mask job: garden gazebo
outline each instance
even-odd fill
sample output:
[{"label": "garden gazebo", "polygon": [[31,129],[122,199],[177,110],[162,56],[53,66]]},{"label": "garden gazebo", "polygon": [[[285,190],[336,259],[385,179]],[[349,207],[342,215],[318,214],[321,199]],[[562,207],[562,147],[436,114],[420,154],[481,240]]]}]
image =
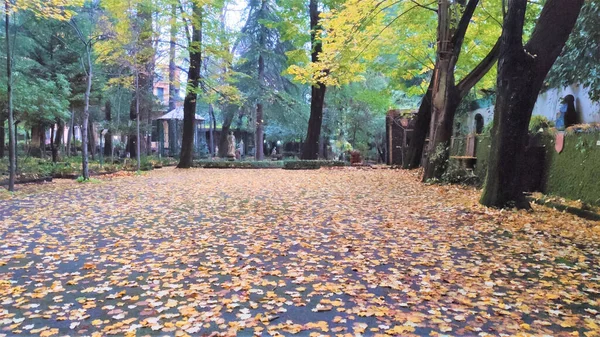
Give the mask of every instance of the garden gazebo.
[{"label": "garden gazebo", "polygon": [[[155,119],[156,121],[158,141],[158,149],[161,156],[178,156],[180,152],[183,133],[183,122],[184,116],[183,107],[178,107]],[[194,146],[197,151],[201,145],[206,143],[204,139],[200,137],[205,137],[203,132],[205,119],[199,115],[195,113],[195,123]]]}]

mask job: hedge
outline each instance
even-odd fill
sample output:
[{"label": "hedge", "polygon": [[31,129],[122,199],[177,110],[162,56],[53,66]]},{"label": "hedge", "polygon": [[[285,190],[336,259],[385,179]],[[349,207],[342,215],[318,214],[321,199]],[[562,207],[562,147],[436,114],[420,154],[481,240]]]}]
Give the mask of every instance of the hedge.
[{"label": "hedge", "polygon": [[[600,132],[591,133],[566,133],[563,150],[560,154],[555,151],[555,135],[550,133],[538,134],[531,140],[543,149],[544,158],[541,167],[529,167],[528,173],[542,175],[540,191],[544,193],[581,201],[594,205],[600,205],[600,155],[600,146],[596,145],[600,138]],[[484,181],[486,174],[491,141],[490,137],[478,137],[476,150],[477,162],[474,173]]]},{"label": "hedge", "polygon": [[194,164],[196,167],[205,168],[209,168],[224,169],[228,168],[247,169],[270,168],[283,168],[283,161],[239,161],[207,160],[205,161],[195,161]]},{"label": "hedge", "polygon": [[291,170],[302,170],[319,169],[322,167],[338,167],[347,166],[348,163],[341,161],[312,160],[293,160],[291,161],[286,161],[284,164],[284,169]]}]

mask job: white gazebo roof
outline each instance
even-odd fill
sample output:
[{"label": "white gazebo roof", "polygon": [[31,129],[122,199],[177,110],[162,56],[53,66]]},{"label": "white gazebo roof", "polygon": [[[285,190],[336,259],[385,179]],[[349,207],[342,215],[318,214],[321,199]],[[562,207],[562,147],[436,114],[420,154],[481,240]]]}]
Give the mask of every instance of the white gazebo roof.
[{"label": "white gazebo roof", "polygon": [[[177,107],[164,115],[155,119],[159,120],[183,120],[184,116],[183,107]],[[199,115],[195,113],[195,120],[200,121],[204,121],[205,119]]]}]

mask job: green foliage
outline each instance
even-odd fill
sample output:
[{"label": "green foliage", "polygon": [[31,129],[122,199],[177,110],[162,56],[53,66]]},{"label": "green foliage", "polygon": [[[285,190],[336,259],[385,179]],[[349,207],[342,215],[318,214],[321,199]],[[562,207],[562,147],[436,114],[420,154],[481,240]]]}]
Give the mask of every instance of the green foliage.
[{"label": "green foliage", "polygon": [[101,183],[101,180],[93,178],[86,179],[82,176],[80,176],[76,178],[76,182],[81,183],[90,183],[97,184]]},{"label": "green foliage", "polygon": [[594,101],[600,101],[600,0],[590,0],[585,2],[577,22],[565,46],[561,55],[554,64],[552,69],[548,75],[548,86],[557,88],[575,84],[580,84],[590,89],[589,94],[590,98]]},{"label": "green foliage", "polygon": [[204,161],[195,161],[194,163],[196,167],[204,168],[221,169],[229,168],[244,169],[276,168],[281,168],[285,165],[283,161],[216,161],[206,160]]},{"label": "green foliage", "polygon": [[554,150],[554,137],[548,135],[545,139],[547,164],[548,170],[547,174],[546,193],[576,200],[580,200],[597,206],[600,205],[600,181],[596,177],[596,169],[600,164],[600,146],[596,146],[596,142],[600,139],[600,133],[591,133],[566,135],[563,151],[559,154]]},{"label": "green foliage", "polygon": [[554,127],[554,122],[541,115],[534,115],[533,117],[532,115],[529,125],[529,132],[534,133],[538,132],[541,128],[542,129],[546,130],[552,127]]},{"label": "green foliage", "polygon": [[284,169],[289,170],[308,170],[319,169],[322,167],[341,167],[349,165],[347,162],[339,161],[314,160],[291,160],[284,162]]},{"label": "green foliage", "polygon": [[479,186],[481,183],[481,179],[477,176],[471,170],[467,170],[459,164],[459,162],[451,159],[446,170],[442,176],[441,181],[444,183],[454,184],[469,185]]}]

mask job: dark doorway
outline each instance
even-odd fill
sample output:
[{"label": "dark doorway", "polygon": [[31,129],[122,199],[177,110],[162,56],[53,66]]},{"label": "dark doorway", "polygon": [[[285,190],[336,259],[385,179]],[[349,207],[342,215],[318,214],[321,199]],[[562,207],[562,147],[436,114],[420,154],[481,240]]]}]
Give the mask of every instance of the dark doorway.
[{"label": "dark doorway", "polygon": [[476,114],[475,117],[475,130],[476,134],[480,134],[483,132],[484,124],[484,120],[482,115],[480,114]]}]

